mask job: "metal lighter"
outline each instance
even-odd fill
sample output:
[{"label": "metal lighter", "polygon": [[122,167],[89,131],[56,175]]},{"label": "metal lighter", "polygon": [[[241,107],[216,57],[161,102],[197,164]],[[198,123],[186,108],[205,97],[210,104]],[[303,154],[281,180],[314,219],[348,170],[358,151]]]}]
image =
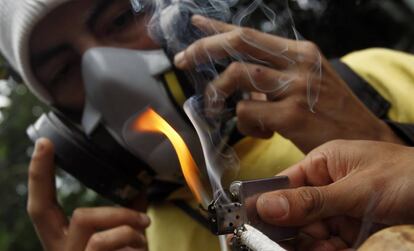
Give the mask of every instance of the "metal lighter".
[{"label": "metal lighter", "polygon": [[254,227],[266,235],[271,239],[278,242],[292,239],[298,234],[295,228],[279,227],[268,224],[262,221],[259,216],[256,207],[256,203],[259,196],[264,193],[281,189],[285,189],[289,187],[289,178],[285,176],[279,176],[271,178],[245,181],[237,181],[232,183],[225,197],[231,199],[222,199],[224,196],[215,200],[210,204],[208,209],[209,215],[209,222],[213,233],[217,235],[222,235],[233,234],[239,229],[243,228],[244,224],[248,224]]}]

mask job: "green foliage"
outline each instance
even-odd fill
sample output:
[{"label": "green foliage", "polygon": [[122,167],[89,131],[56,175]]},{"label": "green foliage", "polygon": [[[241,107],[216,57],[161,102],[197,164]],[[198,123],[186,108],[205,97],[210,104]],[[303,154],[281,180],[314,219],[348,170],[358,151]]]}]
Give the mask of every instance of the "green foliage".
[{"label": "green foliage", "polygon": [[8,86],[11,90],[10,98],[11,105],[0,110],[3,116],[3,121],[0,125],[0,196],[1,200],[0,215],[0,250],[42,250],[29,220],[25,211],[26,206],[27,184],[27,169],[29,158],[29,153],[31,150],[31,144],[24,133],[27,125],[34,120],[36,116],[33,112],[32,107],[41,110],[41,106],[36,102],[35,98],[30,95],[25,86],[9,82]]}]

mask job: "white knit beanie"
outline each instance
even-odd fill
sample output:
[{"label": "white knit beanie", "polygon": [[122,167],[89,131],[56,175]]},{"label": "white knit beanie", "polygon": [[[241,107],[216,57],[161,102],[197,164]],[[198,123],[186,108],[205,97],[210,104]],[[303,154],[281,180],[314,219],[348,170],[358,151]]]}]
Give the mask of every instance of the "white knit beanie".
[{"label": "white knit beanie", "polygon": [[29,44],[31,33],[37,23],[43,18],[52,10],[61,4],[70,0],[0,0],[0,51],[11,65],[21,76],[30,89],[36,96],[47,104],[52,104],[52,98],[46,89],[39,83],[35,77],[31,67],[29,55]]}]

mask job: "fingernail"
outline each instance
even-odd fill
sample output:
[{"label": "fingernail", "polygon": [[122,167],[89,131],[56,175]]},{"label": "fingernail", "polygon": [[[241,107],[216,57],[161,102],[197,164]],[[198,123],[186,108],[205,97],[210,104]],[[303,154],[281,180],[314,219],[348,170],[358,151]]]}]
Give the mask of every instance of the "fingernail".
[{"label": "fingernail", "polygon": [[34,147],[33,155],[41,154],[43,152],[44,148],[43,139],[38,139],[35,144],[35,149]]},{"label": "fingernail", "polygon": [[265,214],[264,216],[270,219],[276,219],[276,220],[284,218],[289,212],[289,203],[285,196],[280,195],[268,194],[260,197],[258,202],[262,212]]},{"label": "fingernail", "polygon": [[185,52],[181,52],[177,54],[174,59],[174,64],[179,68],[181,68],[185,66],[186,65]]}]

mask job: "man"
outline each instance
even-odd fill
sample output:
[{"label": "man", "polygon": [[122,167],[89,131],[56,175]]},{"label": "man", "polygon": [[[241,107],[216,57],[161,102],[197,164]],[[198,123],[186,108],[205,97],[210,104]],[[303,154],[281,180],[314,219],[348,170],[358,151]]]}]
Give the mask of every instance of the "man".
[{"label": "man", "polygon": [[[303,156],[300,150],[279,135],[272,136],[275,130],[292,140],[303,152],[308,152],[313,148],[329,140],[340,138],[381,140],[399,143],[404,142],[383,121],[376,117],[355,97],[342,80],[321,56],[317,48],[309,42],[296,42],[208,20],[211,26],[203,26],[205,19],[195,16],[193,23],[207,33],[219,33],[198,42],[183,54],[176,55],[176,65],[183,69],[192,67],[191,55],[206,56],[199,52],[206,47],[219,58],[227,55],[217,46],[227,41],[242,53],[261,58],[265,54],[242,41],[246,34],[266,47],[278,46],[278,51],[287,44],[293,49],[289,57],[294,57],[296,66],[290,76],[305,76],[312,72],[308,67],[316,60],[321,60],[323,74],[321,80],[321,93],[319,102],[314,106],[315,114],[310,112],[305,83],[296,79],[286,93],[265,93],[265,99],[240,102],[238,106],[239,127],[242,132],[253,136],[273,139],[269,140],[245,138],[234,146],[241,160],[240,179],[268,177],[296,162]],[[0,47],[2,52],[37,96],[46,103],[54,106],[68,114],[75,121],[79,118],[84,102],[84,94],[79,62],[84,52],[96,46],[107,46],[137,49],[152,49],[160,47],[147,36],[145,24],[149,17],[145,10],[135,15],[130,12],[130,1],[100,1],[96,0],[74,1],[46,0],[38,1],[1,0],[1,38]],[[30,187],[28,209],[46,249],[51,250],[114,250],[125,247],[143,249],[158,250],[165,250],[173,246],[178,250],[218,250],[218,244],[215,237],[168,201],[150,206],[146,213],[150,216],[152,224],[146,231],[147,241],[144,241],[144,230],[149,224],[147,217],[127,209],[113,208],[81,209],[76,211],[69,223],[60,211],[54,198],[53,177],[53,148],[48,141],[41,140],[38,144],[30,169]],[[265,84],[274,78],[280,79],[284,62],[275,60],[268,68],[257,65],[232,64],[214,84],[228,96],[236,89],[233,80],[240,81],[241,87],[247,91],[259,92],[246,83],[246,72],[251,72],[259,84]],[[262,105],[274,105],[280,117],[262,113]],[[397,108],[409,106],[410,102],[405,99]],[[399,122],[412,122],[411,117],[407,116]],[[174,196],[188,198],[188,193],[178,194]],[[385,83],[386,90],[392,90],[389,83]],[[212,25],[217,31],[208,30]],[[257,123],[263,117],[265,123]],[[256,74],[262,71],[266,74]]]},{"label": "man", "polygon": [[307,250],[314,250],[323,251],[344,249],[350,247],[356,247],[359,243],[355,243],[360,235],[367,236],[370,232],[373,224],[391,225],[402,224],[414,224],[414,218],[413,192],[414,186],[414,148],[385,143],[365,141],[335,141],[326,144],[314,150],[302,161],[281,173],[290,177],[292,189],[274,192],[262,195],[257,201],[257,208],[262,219],[272,224],[287,226],[299,226],[308,225],[302,229],[312,240],[307,240]]}]

